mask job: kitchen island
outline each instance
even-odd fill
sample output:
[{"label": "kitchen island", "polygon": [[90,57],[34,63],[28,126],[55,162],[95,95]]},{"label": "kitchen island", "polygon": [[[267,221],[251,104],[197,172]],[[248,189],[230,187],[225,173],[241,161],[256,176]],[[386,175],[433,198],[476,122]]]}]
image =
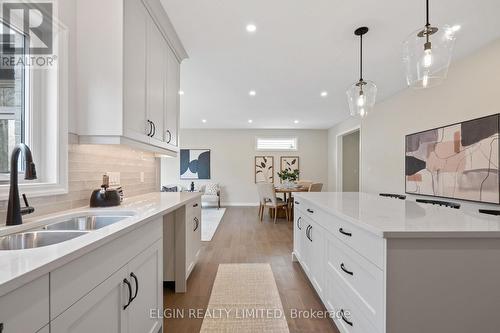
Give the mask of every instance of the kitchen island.
[{"label": "kitchen island", "polygon": [[422,332],[431,333],[499,332],[500,318],[497,314],[500,304],[500,292],[498,285],[500,278],[500,218],[481,214],[471,210],[460,210],[418,203],[411,200],[400,200],[363,193],[296,193],[295,198],[294,242],[293,259],[299,262],[327,309],[338,314],[335,323],[341,332],[418,333]]},{"label": "kitchen island", "polygon": [[[162,319],[149,317],[150,310],[162,312],[163,306],[164,255],[163,251],[164,233],[166,229],[184,227],[183,239],[173,238],[176,242],[175,248],[193,248],[188,242],[195,242],[195,236],[186,234],[193,228],[190,219],[198,216],[200,193],[151,193],[127,199],[118,207],[93,209],[87,208],[78,209],[29,220],[19,226],[0,228],[0,236],[36,230],[46,230],[47,226],[63,224],[82,216],[99,216],[103,221],[112,217],[123,217],[116,222],[84,233],[78,237],[48,246],[16,250],[0,250],[0,322],[4,332],[82,332],[157,332],[162,330]],[[178,253],[169,253],[164,257],[172,257],[179,266],[182,259],[186,265],[188,249]],[[185,284],[186,273],[182,271],[184,281],[180,280],[180,284]],[[64,230],[48,230],[56,233]]]}]

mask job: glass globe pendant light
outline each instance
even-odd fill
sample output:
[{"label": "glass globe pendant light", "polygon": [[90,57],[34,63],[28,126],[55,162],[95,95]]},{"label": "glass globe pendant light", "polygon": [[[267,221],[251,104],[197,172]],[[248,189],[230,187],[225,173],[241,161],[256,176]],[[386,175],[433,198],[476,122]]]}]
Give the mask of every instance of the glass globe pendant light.
[{"label": "glass globe pendant light", "polygon": [[363,78],[363,37],[370,29],[366,27],[361,27],[355,30],[354,34],[360,37],[360,77],[359,81],[353,84],[347,91],[348,102],[351,116],[356,117],[360,117],[362,118],[369,114],[375,104],[377,89],[376,85],[370,81],[365,81]]},{"label": "glass globe pendant light", "polygon": [[439,27],[431,26],[429,19],[429,0],[426,0],[426,24],[423,29],[418,30],[409,35],[403,46],[403,58],[405,65],[407,82],[408,86],[415,88],[427,88],[435,86],[443,82],[446,78],[451,59],[452,54],[455,41],[455,33],[458,27],[443,26]]}]

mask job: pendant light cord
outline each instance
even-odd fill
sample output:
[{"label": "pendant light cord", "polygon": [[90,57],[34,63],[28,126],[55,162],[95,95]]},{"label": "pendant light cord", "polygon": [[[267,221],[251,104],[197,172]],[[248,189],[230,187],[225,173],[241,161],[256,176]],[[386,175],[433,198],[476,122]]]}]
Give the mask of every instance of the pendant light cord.
[{"label": "pendant light cord", "polygon": [[360,82],[363,81],[363,64],[362,60],[363,52],[363,35],[360,35]]},{"label": "pendant light cord", "polygon": [[430,27],[429,11],[429,0],[426,0],[426,26],[429,27]]}]

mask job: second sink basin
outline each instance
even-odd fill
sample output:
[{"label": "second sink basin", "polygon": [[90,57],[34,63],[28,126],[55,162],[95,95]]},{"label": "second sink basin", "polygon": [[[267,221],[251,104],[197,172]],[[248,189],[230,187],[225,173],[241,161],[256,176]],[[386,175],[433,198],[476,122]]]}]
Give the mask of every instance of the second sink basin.
[{"label": "second sink basin", "polygon": [[42,229],[49,230],[74,230],[87,231],[96,230],[115,223],[124,219],[130,217],[130,215],[86,215],[84,216],[79,216],[66,220],[47,225]]},{"label": "second sink basin", "polygon": [[19,233],[1,237],[0,238],[0,250],[17,250],[41,247],[60,243],[86,234],[88,232],[82,231],[32,231],[30,232]]}]

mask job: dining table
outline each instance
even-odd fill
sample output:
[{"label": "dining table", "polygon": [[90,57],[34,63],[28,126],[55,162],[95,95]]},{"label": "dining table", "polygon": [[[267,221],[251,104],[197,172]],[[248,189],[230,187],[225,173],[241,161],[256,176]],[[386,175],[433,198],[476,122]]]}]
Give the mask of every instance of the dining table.
[{"label": "dining table", "polygon": [[309,191],[309,187],[297,185],[293,186],[287,186],[277,185],[279,186],[275,186],[275,192],[278,193],[282,193],[284,202],[287,202],[287,206],[289,221],[293,221],[293,209],[292,211],[293,204],[292,200],[293,196],[292,194],[295,192],[307,192]]}]

